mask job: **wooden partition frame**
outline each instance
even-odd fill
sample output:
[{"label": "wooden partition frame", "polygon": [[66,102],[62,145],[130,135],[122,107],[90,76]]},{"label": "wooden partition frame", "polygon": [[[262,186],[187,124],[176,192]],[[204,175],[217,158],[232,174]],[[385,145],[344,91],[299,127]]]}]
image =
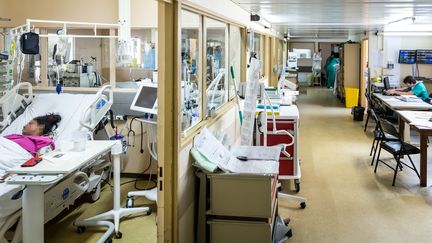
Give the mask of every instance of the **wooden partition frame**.
[{"label": "wooden partition frame", "polygon": [[161,243],[172,242],[177,242],[178,236],[178,209],[177,182],[177,174],[179,147],[179,104],[180,94],[178,78],[180,77],[180,32],[179,28],[181,3],[177,1],[167,1],[159,0],[158,4],[158,113],[157,136],[158,144],[157,148],[158,156],[158,206],[157,242]]}]

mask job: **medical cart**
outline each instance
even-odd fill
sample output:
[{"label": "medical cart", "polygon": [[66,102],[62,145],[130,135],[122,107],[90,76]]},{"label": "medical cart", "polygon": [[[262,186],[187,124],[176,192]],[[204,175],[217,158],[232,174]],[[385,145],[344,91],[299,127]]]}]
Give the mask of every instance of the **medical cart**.
[{"label": "medical cart", "polygon": [[[275,116],[276,130],[286,130],[292,135],[290,136],[286,134],[275,133],[273,127],[273,115],[267,115],[267,146],[274,146],[282,144],[288,144],[285,148],[286,153],[281,153],[279,163],[279,180],[294,180],[296,193],[300,191],[300,181],[301,175],[300,162],[298,154],[298,149],[299,111],[296,105],[289,106],[280,106],[279,112]],[[257,123],[256,134],[256,144],[262,146],[264,143],[263,131],[260,132],[259,123]]]}]

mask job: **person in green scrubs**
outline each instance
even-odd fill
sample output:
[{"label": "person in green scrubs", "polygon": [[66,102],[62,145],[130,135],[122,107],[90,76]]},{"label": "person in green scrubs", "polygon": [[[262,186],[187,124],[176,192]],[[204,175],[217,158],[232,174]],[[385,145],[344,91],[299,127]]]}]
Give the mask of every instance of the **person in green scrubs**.
[{"label": "person in green scrubs", "polygon": [[330,57],[327,58],[326,63],[325,69],[326,71],[327,84],[327,88],[333,88],[335,80],[335,77],[337,70],[335,66],[335,65],[339,64],[339,58],[337,58],[335,53],[333,52],[332,51]]},{"label": "person in green scrubs", "polygon": [[404,88],[388,90],[387,89],[386,94],[389,95],[395,94],[400,95],[415,95],[425,101],[429,99],[429,94],[424,84],[423,85],[423,81],[419,81],[415,80],[412,76],[406,76],[403,81],[403,82],[407,87],[408,88]]}]

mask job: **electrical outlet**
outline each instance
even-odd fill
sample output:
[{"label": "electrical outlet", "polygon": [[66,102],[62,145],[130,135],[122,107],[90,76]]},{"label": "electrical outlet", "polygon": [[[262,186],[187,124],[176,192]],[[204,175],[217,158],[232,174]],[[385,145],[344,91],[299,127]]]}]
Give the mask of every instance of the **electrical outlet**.
[{"label": "electrical outlet", "polygon": [[126,121],[127,120],[127,116],[125,115],[118,115],[114,116],[114,119],[117,120]]}]

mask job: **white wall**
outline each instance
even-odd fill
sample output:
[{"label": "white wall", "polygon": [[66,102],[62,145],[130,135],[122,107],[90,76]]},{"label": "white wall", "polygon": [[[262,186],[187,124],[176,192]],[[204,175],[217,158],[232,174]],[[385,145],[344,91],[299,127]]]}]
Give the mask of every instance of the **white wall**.
[{"label": "white wall", "polygon": [[[406,64],[399,64],[398,61],[399,50],[432,49],[432,37],[428,36],[383,36],[384,46],[384,61],[385,65],[388,61],[392,61],[395,65],[395,68],[392,70],[384,69],[382,74],[395,75],[399,76],[401,82],[406,75],[412,75],[412,65]],[[420,76],[427,77],[432,77],[432,65],[420,64],[418,66]]]},{"label": "white wall", "polygon": [[[70,1],[60,0],[56,1],[50,0],[0,0],[0,16],[4,17],[11,18],[11,22],[0,21],[0,26],[13,27],[25,24],[25,20],[28,18],[32,19],[74,21],[108,23],[117,23],[118,19],[118,0],[78,0]],[[131,27],[157,27],[157,0],[131,0]]]}]

